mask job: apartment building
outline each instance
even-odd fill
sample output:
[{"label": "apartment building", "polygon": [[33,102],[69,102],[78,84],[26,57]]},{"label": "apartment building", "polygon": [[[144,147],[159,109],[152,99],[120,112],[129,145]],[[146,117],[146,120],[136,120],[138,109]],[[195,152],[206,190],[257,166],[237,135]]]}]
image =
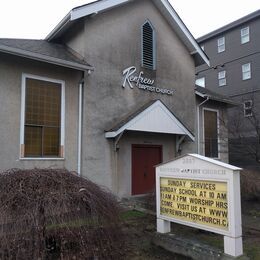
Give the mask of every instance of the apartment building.
[{"label": "apartment building", "polygon": [[230,108],[228,112],[229,123],[227,126],[230,138],[229,143],[230,162],[243,167],[259,167],[260,163],[260,149],[259,145],[260,129],[260,51],[260,9],[225,26],[207,34],[201,37],[197,40],[201,47],[210,59],[211,66],[209,67],[202,65],[196,67],[196,84],[205,88],[227,96],[240,105]]}]

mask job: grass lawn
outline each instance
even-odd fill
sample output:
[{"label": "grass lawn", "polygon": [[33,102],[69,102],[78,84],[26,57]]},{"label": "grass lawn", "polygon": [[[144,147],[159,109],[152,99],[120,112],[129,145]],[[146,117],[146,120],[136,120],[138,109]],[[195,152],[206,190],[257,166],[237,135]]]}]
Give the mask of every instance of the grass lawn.
[{"label": "grass lawn", "polygon": [[[134,210],[129,210],[122,213],[121,216],[123,223],[124,230],[127,235],[127,241],[123,259],[166,259],[189,259],[179,255],[174,255],[166,251],[155,246],[151,243],[151,239],[156,229],[156,218],[155,216]],[[244,201],[242,209],[243,211],[243,241],[245,254],[252,260],[260,260],[260,201],[251,202],[249,201]],[[224,245],[223,236],[216,234],[188,227],[172,223],[172,233],[173,233],[183,238],[194,239],[201,242],[222,250],[224,250]]]},{"label": "grass lawn", "polygon": [[126,236],[126,245],[124,249],[122,249],[122,259],[127,260],[143,260],[147,259],[152,260],[158,259],[169,260],[183,260],[190,259],[179,255],[175,255],[165,250],[155,246],[151,243],[152,237],[156,229],[156,217],[145,213],[134,210],[129,210],[125,211],[121,214],[121,218],[123,223],[123,230]]}]

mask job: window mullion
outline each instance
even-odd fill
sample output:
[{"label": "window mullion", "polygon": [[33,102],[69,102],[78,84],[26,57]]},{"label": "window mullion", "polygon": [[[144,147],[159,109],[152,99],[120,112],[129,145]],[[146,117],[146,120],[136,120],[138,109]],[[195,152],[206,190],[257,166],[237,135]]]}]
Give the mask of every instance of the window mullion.
[{"label": "window mullion", "polygon": [[42,148],[41,146],[42,156],[43,158],[44,154],[44,126],[41,127],[42,131],[42,138],[41,142],[42,140],[41,144]]}]

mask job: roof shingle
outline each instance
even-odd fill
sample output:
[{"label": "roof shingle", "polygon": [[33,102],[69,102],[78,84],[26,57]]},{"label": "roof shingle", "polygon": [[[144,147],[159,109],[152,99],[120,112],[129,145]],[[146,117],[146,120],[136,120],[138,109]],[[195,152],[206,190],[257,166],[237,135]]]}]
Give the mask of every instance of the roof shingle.
[{"label": "roof shingle", "polygon": [[207,97],[211,100],[217,101],[218,102],[225,103],[231,105],[237,105],[239,104],[235,102],[228,97],[215,92],[208,89],[204,87],[201,87],[196,85],[195,88],[195,93],[199,96],[208,98]]},{"label": "roof shingle", "polygon": [[23,53],[29,58],[36,59],[35,57],[42,58],[42,61],[56,61],[58,65],[67,65],[71,64],[72,66],[75,65],[75,68],[83,68],[85,67],[91,69],[92,67],[86,62],[85,62],[83,58],[78,55],[74,54],[70,49],[63,45],[54,43],[51,43],[44,40],[17,39],[0,39],[0,52],[7,52],[16,55],[24,56],[20,54]]}]

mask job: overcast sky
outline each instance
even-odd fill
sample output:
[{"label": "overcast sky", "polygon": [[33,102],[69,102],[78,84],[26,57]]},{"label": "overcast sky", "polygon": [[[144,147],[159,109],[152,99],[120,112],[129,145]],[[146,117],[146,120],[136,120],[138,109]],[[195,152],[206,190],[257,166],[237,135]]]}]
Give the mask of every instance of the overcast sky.
[{"label": "overcast sky", "polygon": [[[43,39],[71,9],[77,6],[92,2],[87,0],[0,0],[0,8],[1,12],[0,19],[0,38],[18,38]],[[216,1],[210,0],[169,0],[195,38],[203,35],[256,10],[260,9],[260,0],[220,0]]]}]

